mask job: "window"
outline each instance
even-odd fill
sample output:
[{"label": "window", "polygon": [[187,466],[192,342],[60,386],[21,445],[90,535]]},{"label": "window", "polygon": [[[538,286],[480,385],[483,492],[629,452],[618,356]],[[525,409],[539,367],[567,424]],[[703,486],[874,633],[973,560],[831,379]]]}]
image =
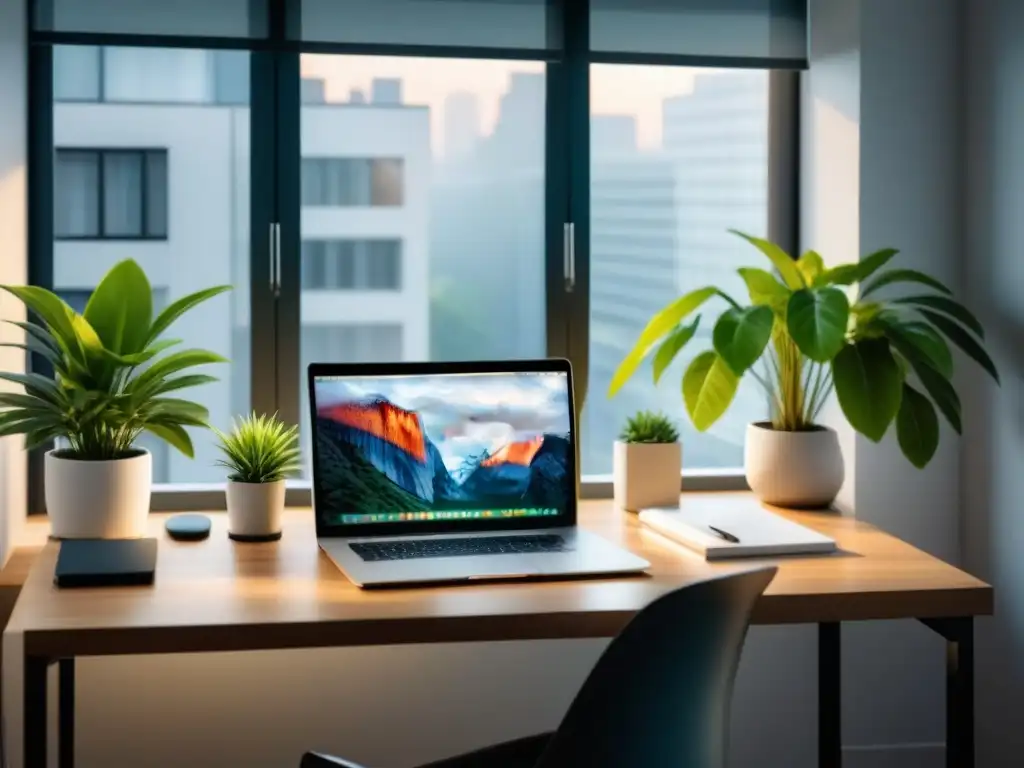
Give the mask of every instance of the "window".
[{"label": "window", "polygon": [[726,230],[733,228],[764,236],[768,223],[768,73],[763,71],[719,70],[642,66],[598,65],[591,66],[591,185],[589,391],[581,426],[582,472],[590,475],[611,472],[611,446],[626,417],[641,409],[662,410],[678,423],[682,431],[684,467],[707,469],[741,467],[745,424],[767,416],[767,402],[747,376],[726,415],[706,433],[695,432],[686,416],[680,393],[680,379],[687,363],[711,345],[712,322],[705,322],[656,386],[648,364],[612,399],[605,397],[612,375],[652,315],[675,298],[703,285],[719,285],[734,296],[746,296],[746,290],[735,269],[756,261],[756,253]]},{"label": "window", "polygon": [[168,170],[166,150],[90,149],[58,149],[55,156],[54,185],[55,236],[59,239],[163,239],[167,238]]},{"label": "window", "polygon": [[[806,0],[593,0],[579,8],[568,0],[265,0],[225,0],[200,26],[218,50],[195,50],[196,18],[137,0],[52,0],[36,3],[28,31],[34,136],[28,170],[33,283],[68,291],[89,290],[119,259],[136,258],[167,301],[224,282],[236,289],[190,314],[172,331],[190,346],[207,346],[233,361],[210,371],[221,380],[196,390],[218,428],[252,408],[307,425],[303,363],[314,359],[434,361],[568,356],[575,364],[586,407],[580,418],[583,473],[600,476],[610,470],[611,444],[625,415],[637,408],[659,408],[678,418],[687,442],[686,467],[736,469],[741,462],[742,424],[766,412],[759,394],[742,393],[724,419],[707,433],[690,433],[678,389],[683,364],[710,339],[705,326],[656,388],[647,368],[613,401],[604,396],[612,372],[655,310],[691,286],[723,281],[753,256],[725,233],[734,227],[790,242],[786,173],[797,128],[785,72],[774,73],[772,140],[773,160],[772,229],[768,231],[768,69],[794,70],[806,67]],[[197,434],[197,458],[189,462],[172,451],[163,477],[170,483],[222,482],[213,438]],[[194,503],[221,504],[222,493]],[[51,92],[37,77],[52,72]]]},{"label": "window", "polygon": [[302,204],[308,206],[401,206],[403,201],[402,159],[398,159],[340,158],[304,158],[302,165]]},{"label": "window", "polygon": [[[193,77],[195,71],[178,69],[180,62],[203,59],[210,52],[179,49],[191,55],[164,55],[161,49],[133,49],[132,65],[145,68],[146,75],[136,83],[170,81],[163,91],[154,86],[146,103],[113,103],[107,100],[55,101],[52,106],[53,154],[53,206],[52,287],[81,311],[92,289],[113,265],[131,257],[144,269],[152,286],[157,310],[191,292],[226,283],[235,289],[198,306],[173,323],[166,336],[183,340],[169,352],[192,347],[207,348],[231,360],[231,364],[210,365],[203,370],[219,380],[174,394],[205,405],[215,426],[226,430],[233,415],[250,410],[250,347],[249,146],[250,109],[246,105],[182,104],[175,100],[175,77]],[[218,455],[214,436],[207,430],[191,430],[197,454],[192,460],[152,438],[141,441],[154,455],[154,482],[169,484],[223,482],[224,472],[214,464]],[[67,68],[54,67],[54,93],[68,92]],[[67,56],[65,47],[55,47],[54,57]]]},{"label": "window", "polygon": [[307,240],[302,243],[302,288],[308,290],[401,290],[401,241],[396,239],[382,240]]},{"label": "window", "polygon": [[[324,103],[301,107],[302,160],[301,362],[386,360],[425,361],[543,357],[547,351],[545,271],[545,150],[546,76],[543,62],[322,55],[301,56],[301,77],[324,82]],[[305,392],[304,367],[294,373]],[[301,427],[308,433],[304,400]],[[371,206],[356,212],[344,206]]]}]

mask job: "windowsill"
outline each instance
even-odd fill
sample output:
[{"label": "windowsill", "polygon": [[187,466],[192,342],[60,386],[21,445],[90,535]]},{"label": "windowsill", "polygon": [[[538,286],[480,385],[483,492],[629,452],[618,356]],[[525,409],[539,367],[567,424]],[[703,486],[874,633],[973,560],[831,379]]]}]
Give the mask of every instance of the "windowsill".
[{"label": "windowsill", "polygon": [[[197,509],[211,510],[224,509],[226,504],[225,483],[205,483],[201,484],[170,484],[154,486],[152,507],[153,511],[189,511]],[[697,492],[736,490],[749,490],[742,468],[728,469],[684,470],[681,476],[681,490]],[[585,475],[581,483],[580,494],[583,499],[611,498],[613,494],[612,475]],[[287,484],[286,505],[290,507],[310,506],[312,502],[311,486],[309,480],[289,480]]]}]

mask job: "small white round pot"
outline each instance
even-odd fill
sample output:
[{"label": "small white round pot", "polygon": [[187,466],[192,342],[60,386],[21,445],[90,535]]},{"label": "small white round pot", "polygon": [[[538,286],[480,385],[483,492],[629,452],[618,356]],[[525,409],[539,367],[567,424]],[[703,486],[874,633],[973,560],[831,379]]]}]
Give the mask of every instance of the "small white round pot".
[{"label": "small white round pot", "polygon": [[836,432],[829,427],[817,427],[813,430],[796,432],[779,431],[772,429],[769,422],[750,423],[747,428],[745,446],[745,475],[751,489],[760,501],[777,506],[811,508],[829,507],[838,493],[844,480],[844,463]]},{"label": "small white round pot", "polygon": [[613,484],[614,500],[617,507],[636,512],[649,507],[678,506],[681,486],[681,443],[628,443],[616,440],[614,444],[613,463]]},{"label": "small white round pot", "polygon": [[50,450],[45,454],[44,471],[44,495],[53,538],[61,539],[97,538],[102,539],[138,538],[146,535],[152,485],[152,458],[150,452],[140,449],[136,455],[125,459],[93,461],[63,458],[61,450]]},{"label": "small white round pot", "polygon": [[248,483],[229,481],[226,488],[229,538],[240,541],[272,541],[280,538],[282,531],[282,520],[285,503],[285,480],[266,483]]}]

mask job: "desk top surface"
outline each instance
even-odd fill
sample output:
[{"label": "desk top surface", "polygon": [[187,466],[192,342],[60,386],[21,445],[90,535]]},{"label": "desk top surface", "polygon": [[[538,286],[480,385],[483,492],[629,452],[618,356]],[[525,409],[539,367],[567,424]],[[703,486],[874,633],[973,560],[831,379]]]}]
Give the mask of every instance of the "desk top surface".
[{"label": "desk top surface", "polygon": [[[992,613],[992,587],[866,523],[832,513],[786,511],[784,515],[836,538],[841,551],[832,555],[712,563],[640,526],[635,515],[615,510],[610,500],[581,503],[580,525],[645,557],[652,565],[647,574],[628,578],[408,588],[365,592],[353,586],[317,548],[311,510],[287,510],[282,541],[268,544],[238,544],[227,539],[225,514],[213,513],[212,537],[199,543],[175,542],[162,530],[167,514],[152,514],[152,534],[160,539],[156,580],[152,587],[58,589],[51,583],[59,545],[52,541],[41,550],[27,578],[7,630],[25,635],[26,652],[55,656],[234,650],[434,642],[457,642],[613,636],[633,614],[663,592],[709,576],[766,562],[779,563],[780,571],[756,607],[753,622],[763,624],[986,615]],[[743,499],[745,494],[714,494],[722,500]]]}]

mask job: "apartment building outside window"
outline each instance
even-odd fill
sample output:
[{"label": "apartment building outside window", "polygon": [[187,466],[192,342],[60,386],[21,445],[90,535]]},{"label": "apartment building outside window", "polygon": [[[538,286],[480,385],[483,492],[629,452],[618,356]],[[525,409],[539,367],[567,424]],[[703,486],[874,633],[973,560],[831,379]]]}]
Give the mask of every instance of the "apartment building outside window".
[{"label": "apartment building outside window", "polygon": [[339,239],[335,240],[304,240],[302,246],[302,286],[304,290],[386,290],[395,291],[401,289],[401,241],[396,239],[372,239],[366,240]]},{"label": "apartment building outside window", "polygon": [[403,162],[401,158],[317,158],[303,158],[302,167],[302,204],[308,206],[349,207],[370,206],[401,206],[403,202]]},{"label": "apartment building outside window", "polygon": [[93,149],[61,148],[56,151],[54,171],[54,234],[57,239],[165,239],[168,231],[168,165],[166,149]]}]

